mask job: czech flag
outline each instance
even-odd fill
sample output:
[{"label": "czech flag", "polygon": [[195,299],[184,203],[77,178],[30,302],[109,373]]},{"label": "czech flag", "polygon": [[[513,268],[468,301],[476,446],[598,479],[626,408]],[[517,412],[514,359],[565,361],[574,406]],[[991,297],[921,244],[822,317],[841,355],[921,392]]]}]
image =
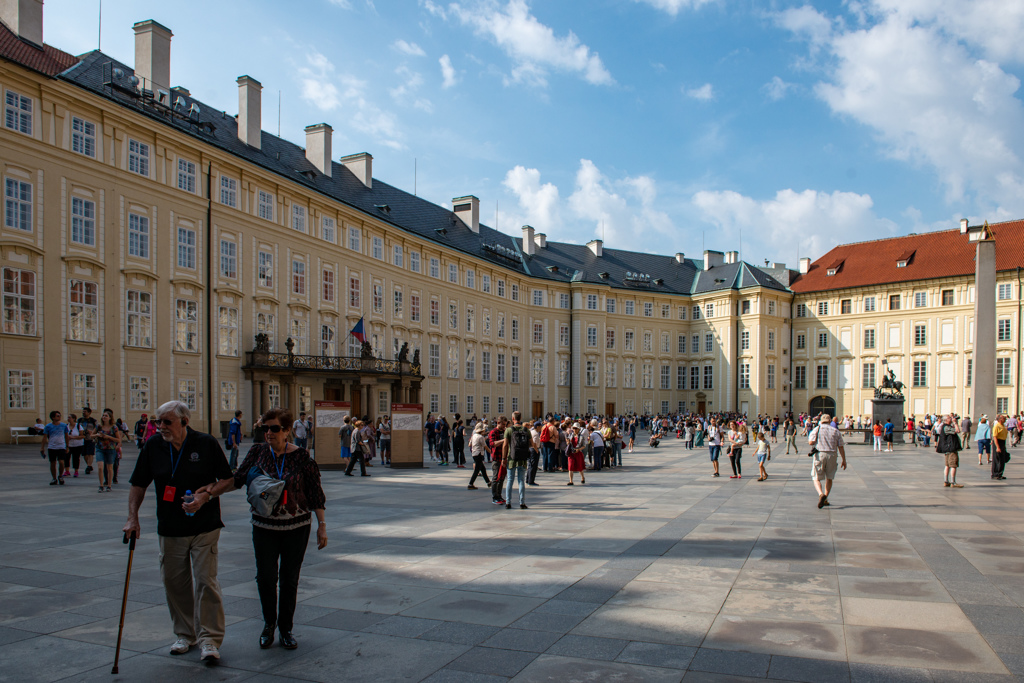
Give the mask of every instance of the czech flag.
[{"label": "czech flag", "polygon": [[361,343],[365,343],[364,324],[362,316],[350,333],[353,337],[357,339]]}]

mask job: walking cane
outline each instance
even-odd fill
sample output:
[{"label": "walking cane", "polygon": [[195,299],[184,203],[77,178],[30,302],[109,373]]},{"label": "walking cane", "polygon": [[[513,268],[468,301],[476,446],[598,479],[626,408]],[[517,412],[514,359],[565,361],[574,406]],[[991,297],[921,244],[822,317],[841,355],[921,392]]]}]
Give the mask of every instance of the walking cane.
[{"label": "walking cane", "polygon": [[119,628],[114,663],[112,669],[111,674],[118,674],[118,663],[124,624],[133,556],[137,538],[136,534],[133,530],[130,540],[127,531],[122,542],[129,545],[129,552],[123,598],[122,603]]}]

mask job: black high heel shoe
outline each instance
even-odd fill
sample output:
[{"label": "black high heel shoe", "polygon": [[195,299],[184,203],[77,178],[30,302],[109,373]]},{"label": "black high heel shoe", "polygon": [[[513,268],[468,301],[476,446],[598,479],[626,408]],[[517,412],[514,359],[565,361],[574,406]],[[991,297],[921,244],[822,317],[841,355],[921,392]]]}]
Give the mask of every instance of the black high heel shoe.
[{"label": "black high heel shoe", "polygon": [[262,632],[259,639],[259,645],[261,649],[269,649],[273,643],[274,639],[275,625],[266,625]]},{"label": "black high heel shoe", "polygon": [[280,635],[280,643],[285,649],[292,650],[297,649],[298,645],[297,641],[290,632],[281,630]]}]

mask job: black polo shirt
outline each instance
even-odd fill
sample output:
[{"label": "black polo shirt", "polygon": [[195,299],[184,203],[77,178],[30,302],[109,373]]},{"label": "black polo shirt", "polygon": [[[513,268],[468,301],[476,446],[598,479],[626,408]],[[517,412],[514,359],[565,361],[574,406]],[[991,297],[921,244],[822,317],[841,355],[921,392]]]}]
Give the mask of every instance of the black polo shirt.
[{"label": "black polo shirt", "polygon": [[[191,517],[187,516],[182,507],[185,490],[194,492],[202,486],[232,477],[232,472],[218,440],[210,435],[195,431],[189,427],[180,453],[158,434],[147,441],[140,452],[130,483],[145,489],[154,482],[157,502],[158,535],[170,537],[192,536],[222,528],[219,499],[215,498],[205,504]],[[173,487],[173,500],[164,500],[169,487]]]}]

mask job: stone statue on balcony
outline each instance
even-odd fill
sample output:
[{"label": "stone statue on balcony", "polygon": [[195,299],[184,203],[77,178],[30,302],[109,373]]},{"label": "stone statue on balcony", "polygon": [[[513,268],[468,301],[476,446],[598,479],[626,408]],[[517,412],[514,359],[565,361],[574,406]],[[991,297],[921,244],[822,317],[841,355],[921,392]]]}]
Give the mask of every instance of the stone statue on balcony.
[{"label": "stone statue on balcony", "polygon": [[417,348],[414,352],[412,363],[415,367],[420,365],[420,352]]},{"label": "stone statue on balcony", "polygon": [[409,346],[407,342],[404,342],[399,350],[397,360],[400,362],[408,362]]},{"label": "stone statue on balcony", "polygon": [[270,351],[270,344],[268,335],[265,333],[258,333],[255,337],[255,346],[254,351],[258,352],[269,353]]},{"label": "stone statue on balcony", "polygon": [[371,360],[374,359],[373,349],[370,343],[366,341],[365,340],[361,345],[360,359],[367,359]]}]

